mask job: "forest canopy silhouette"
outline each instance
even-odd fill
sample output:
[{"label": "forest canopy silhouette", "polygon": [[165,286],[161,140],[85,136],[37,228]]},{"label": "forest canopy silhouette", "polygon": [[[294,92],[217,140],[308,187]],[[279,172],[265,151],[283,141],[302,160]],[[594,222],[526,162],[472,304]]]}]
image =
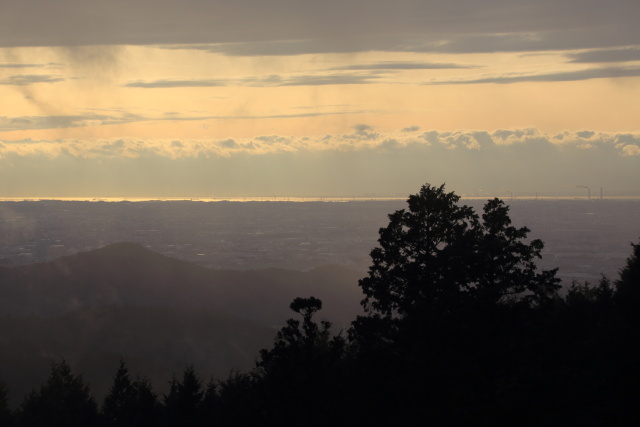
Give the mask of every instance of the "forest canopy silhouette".
[{"label": "forest canopy silhouette", "polygon": [[348,329],[336,333],[331,321],[318,320],[324,302],[313,296],[298,296],[289,305],[298,318],[291,318],[277,333],[272,347],[258,352],[253,370],[231,373],[227,379],[202,379],[186,359],[182,377],[170,379],[168,393],[157,394],[146,378],[131,376],[124,360],[120,362],[107,395],[98,403],[88,385],[64,360],[53,362],[48,380],[25,397],[16,409],[7,404],[7,387],[0,387],[0,424],[20,426],[134,426],[275,425],[289,426],[362,425],[567,425],[628,425],[637,420],[640,343],[638,337],[640,290],[640,244],[632,244],[632,252],[616,280],[603,277],[599,284],[575,283],[563,294],[555,270],[538,270],[536,264],[544,245],[540,240],[529,238],[530,229],[512,225],[507,204],[498,199],[488,200],[480,214],[462,203],[456,194],[428,184],[407,199],[407,207],[390,214],[388,225],[379,230],[378,246],[372,250],[370,271],[359,282],[364,313],[355,318]]}]

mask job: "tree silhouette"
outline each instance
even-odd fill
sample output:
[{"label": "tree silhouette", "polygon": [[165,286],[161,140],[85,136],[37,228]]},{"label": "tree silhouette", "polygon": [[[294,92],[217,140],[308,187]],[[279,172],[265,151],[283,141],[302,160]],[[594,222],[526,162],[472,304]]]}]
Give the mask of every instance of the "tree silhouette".
[{"label": "tree silhouette", "polygon": [[625,267],[620,270],[620,277],[615,283],[618,297],[627,304],[632,303],[636,306],[640,301],[640,243],[636,244],[631,243],[632,249],[632,253],[627,260]]},{"label": "tree silhouette", "polygon": [[154,393],[148,380],[139,378],[133,381],[130,378],[129,372],[125,365],[124,361],[121,361],[116,374],[114,378],[114,382],[104,400],[102,411],[103,420],[107,426],[152,426],[157,425],[158,403],[156,394]]},{"label": "tree silhouette", "polygon": [[13,424],[13,415],[9,407],[8,400],[8,391],[4,383],[0,381],[0,426],[4,426],[11,427]]},{"label": "tree silhouette", "polygon": [[165,419],[166,424],[170,426],[194,426],[200,424],[201,412],[201,405],[204,395],[204,391],[202,387],[202,381],[192,366],[187,366],[183,372],[182,380],[178,382],[175,378],[171,381],[169,394],[165,395],[164,399]]},{"label": "tree silhouette", "polygon": [[[291,310],[303,316],[303,322],[290,318],[286,325],[277,333],[273,349],[262,349],[256,366],[258,378],[264,393],[263,397],[266,402],[264,411],[273,422],[279,425],[324,425],[335,424],[329,421],[331,414],[326,412],[326,407],[332,407],[337,411],[337,403],[330,404],[337,395],[340,371],[339,366],[346,342],[340,335],[332,337],[330,331],[332,324],[327,321],[321,321],[319,325],[313,321],[313,315],[322,308],[322,301],[314,297],[307,298],[295,298],[290,305]],[[314,418],[310,419],[308,414],[314,414]]]},{"label": "tree silhouette", "polygon": [[[436,188],[428,184],[407,199],[408,207],[390,214],[388,226],[380,229],[379,246],[371,251],[372,264],[366,276],[358,282],[365,296],[362,302],[367,316],[359,316],[348,333],[356,356],[354,391],[350,394],[370,397],[358,403],[360,413],[366,413],[368,406],[380,410],[377,419],[383,423],[414,425],[425,419],[452,424],[469,424],[493,409],[507,413],[508,404],[498,405],[502,397],[491,400],[488,396],[509,396],[511,389],[500,384],[511,384],[531,391],[534,381],[524,380],[520,366],[527,366],[522,357],[527,351],[533,352],[535,336],[530,336],[529,324],[535,323],[533,311],[550,306],[560,285],[555,270],[538,272],[535,264],[544,245],[540,240],[527,240],[529,229],[512,226],[507,207],[499,199],[488,200],[480,217],[470,206],[459,204],[459,196],[445,190],[444,184]],[[374,394],[375,386],[391,392]],[[371,380],[370,372],[376,372],[375,382]],[[520,321],[529,317],[529,323]]]},{"label": "tree silhouette", "polygon": [[53,364],[49,377],[38,391],[32,391],[24,400],[20,406],[19,413],[20,424],[32,427],[59,427],[90,426],[96,424],[98,415],[96,402],[90,394],[89,387],[82,379],[80,375],[73,375],[67,362],[63,360],[62,362]]},{"label": "tree silhouette", "polygon": [[414,316],[421,316],[426,312],[444,313],[466,304],[492,304],[518,301],[530,304],[542,303],[554,295],[559,286],[554,270],[537,273],[534,260],[540,256],[543,245],[540,239],[525,243],[529,229],[512,227],[507,206],[496,198],[485,205],[482,221],[471,207],[458,205],[459,196],[445,192],[444,185],[433,187],[427,184],[416,194],[408,198],[408,210],[403,209],[389,215],[389,226],[380,229],[379,246],[371,252],[372,264],[367,276],[358,282],[366,297],[362,303],[367,313],[375,313],[387,318]]}]

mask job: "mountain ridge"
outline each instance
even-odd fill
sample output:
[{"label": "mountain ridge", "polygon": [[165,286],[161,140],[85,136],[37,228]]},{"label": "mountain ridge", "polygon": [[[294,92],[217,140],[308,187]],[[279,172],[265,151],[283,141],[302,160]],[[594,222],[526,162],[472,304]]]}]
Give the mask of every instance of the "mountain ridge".
[{"label": "mountain ridge", "polygon": [[113,244],[94,250],[61,257],[49,262],[13,267],[0,267],[0,314],[33,314],[48,315],[61,313],[83,307],[97,307],[107,305],[130,305],[155,306],[159,305],[206,306],[269,324],[283,323],[289,315],[288,305],[294,297],[312,295],[324,300],[323,316],[341,323],[351,321],[359,312],[361,295],[357,285],[358,273],[345,267],[337,266],[323,266],[305,272],[281,269],[241,270],[215,270],[153,252],[136,243],[124,242]]}]

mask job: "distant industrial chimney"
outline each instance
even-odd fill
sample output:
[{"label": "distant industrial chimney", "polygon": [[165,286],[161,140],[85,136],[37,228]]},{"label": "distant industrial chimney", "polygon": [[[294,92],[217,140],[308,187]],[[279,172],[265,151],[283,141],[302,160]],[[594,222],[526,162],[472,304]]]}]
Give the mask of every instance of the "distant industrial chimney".
[{"label": "distant industrial chimney", "polygon": [[581,188],[586,188],[588,191],[588,198],[590,201],[591,197],[591,194],[590,187],[582,185],[579,185],[576,187]]}]

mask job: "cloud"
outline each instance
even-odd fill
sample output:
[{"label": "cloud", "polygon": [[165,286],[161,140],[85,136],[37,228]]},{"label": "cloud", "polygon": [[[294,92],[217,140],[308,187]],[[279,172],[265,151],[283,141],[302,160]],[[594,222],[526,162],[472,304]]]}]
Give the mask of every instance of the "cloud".
[{"label": "cloud", "polygon": [[330,68],[330,70],[389,70],[393,71],[408,70],[427,70],[450,69],[466,69],[477,68],[477,66],[466,65],[451,63],[437,63],[415,62],[376,62],[378,63],[364,64],[357,64],[345,66]]},{"label": "cloud", "polygon": [[60,82],[66,80],[63,78],[58,76],[46,75],[14,75],[4,79],[0,79],[0,85],[26,86],[27,85],[39,83],[53,83]]},{"label": "cloud", "polygon": [[566,56],[569,60],[570,63],[588,63],[617,62],[640,61],[640,47],[635,46],[633,47],[628,47],[617,49],[599,49],[573,53],[567,53]]},{"label": "cloud", "polygon": [[640,145],[633,145],[629,144],[622,147],[622,151],[623,155],[628,156],[640,156]]},{"label": "cloud", "polygon": [[32,64],[12,63],[0,63],[0,68],[37,68],[42,67],[42,64]]},{"label": "cloud", "polygon": [[220,120],[261,120],[328,116],[345,115],[354,115],[371,113],[371,110],[359,109],[360,110],[349,109],[342,111],[326,111],[289,114],[249,115],[238,115],[230,116],[217,115],[183,116],[163,113],[155,116],[146,116],[129,112],[113,110],[111,114],[62,115],[34,116],[7,117],[0,116],[0,132],[23,130],[32,130],[53,129],[74,128],[88,126],[123,124],[150,121],[197,121]]},{"label": "cloud", "polygon": [[140,80],[128,83],[123,86],[134,88],[181,88],[204,87],[210,87],[229,86],[229,80],[215,80],[205,79],[183,80],[174,80],[160,79],[162,80],[148,81],[144,81]]},{"label": "cloud", "polygon": [[551,73],[535,74],[509,74],[475,78],[448,80],[434,80],[422,83],[426,85],[450,85],[473,84],[508,84],[526,82],[557,82],[574,81],[604,78],[636,77],[640,76],[640,66],[631,66],[629,67],[616,67],[598,68]]},{"label": "cloud", "polygon": [[98,125],[108,125],[137,122],[151,120],[151,118],[128,112],[114,112],[110,114],[61,115],[33,116],[7,117],[0,117],[0,132],[8,131],[71,128]]},{"label": "cloud", "polygon": [[[223,139],[144,139],[130,138],[75,140],[0,140],[0,190],[6,197],[49,194],[92,195],[99,197],[111,195],[166,196],[222,193],[226,195],[294,194],[356,195],[371,191],[382,195],[397,194],[404,195],[423,182],[446,182],[460,194],[498,196],[507,194],[550,195],[561,193],[574,196],[576,184],[604,187],[608,195],[619,194],[638,195],[637,183],[640,178],[640,133],[610,133],[585,130],[547,134],[535,129],[504,129],[492,131],[464,130],[445,131],[381,132],[369,125],[360,124],[351,133],[301,137],[274,134],[245,138]],[[78,175],[83,179],[72,182],[64,181],[63,177]]]},{"label": "cloud", "polygon": [[536,1],[486,0],[419,1],[411,0],[341,1],[283,0],[191,1],[187,7],[179,0],[140,0],[133,3],[122,0],[103,1],[97,0],[35,0],[27,2],[7,2],[0,17],[0,46],[148,45],[208,45],[209,49],[232,55],[261,55],[374,51],[488,52],[603,48],[636,45],[639,38],[637,2],[628,0],[540,0]]},{"label": "cloud", "polygon": [[[195,50],[232,56],[283,56],[321,54],[344,54],[375,51],[388,52],[458,54],[508,52],[529,52],[595,49],[605,50],[637,44],[640,32],[630,24],[617,26],[597,25],[592,27],[564,28],[560,27],[551,29],[543,24],[528,24],[529,30],[508,26],[508,30],[500,31],[495,27],[484,26],[476,24],[476,30],[458,28],[455,24],[435,32],[424,28],[413,31],[397,31],[377,33],[355,32],[345,39],[328,34],[319,35],[315,38],[286,39],[208,44],[175,44],[159,46],[164,49]],[[397,68],[374,68],[378,69],[439,69],[476,68],[472,66],[452,63],[422,63],[423,68],[417,63],[411,68],[404,68],[402,63],[397,63]],[[361,69],[373,69],[364,64]],[[411,63],[404,63],[405,66],[412,67]],[[626,55],[634,55],[631,51]]]},{"label": "cloud", "polygon": [[266,76],[241,78],[221,79],[165,80],[145,81],[138,81],[127,83],[124,87],[139,88],[182,88],[205,87],[269,87],[302,86],[340,85],[363,84],[370,84],[380,77],[373,75],[357,75],[341,74],[319,75],[296,75],[283,77],[275,74]]}]

